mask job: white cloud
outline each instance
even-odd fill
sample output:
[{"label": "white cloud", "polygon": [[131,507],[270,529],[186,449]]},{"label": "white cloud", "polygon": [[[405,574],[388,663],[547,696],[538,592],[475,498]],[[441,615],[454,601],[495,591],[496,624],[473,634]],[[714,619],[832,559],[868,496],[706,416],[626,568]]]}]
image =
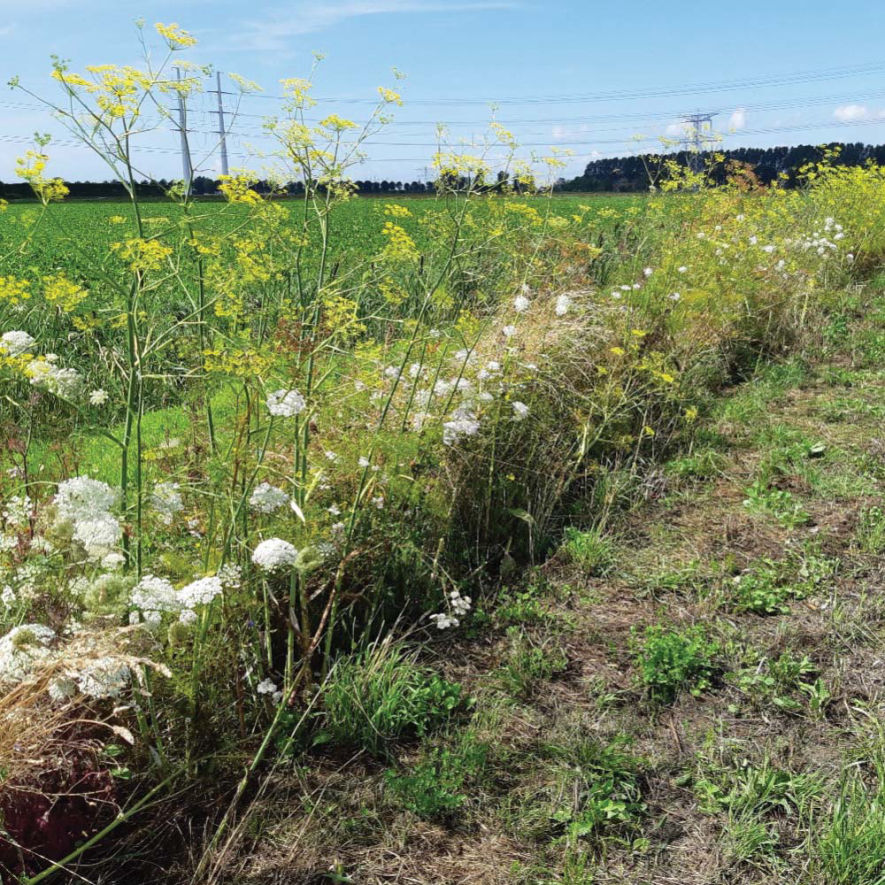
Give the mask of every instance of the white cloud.
[{"label": "white cloud", "polygon": [[679,121],[668,125],[665,130],[665,136],[669,138],[682,138],[686,136],[692,127],[684,121]]},{"label": "white cloud", "polygon": [[583,124],[576,126],[571,126],[563,124],[557,124],[552,127],[551,136],[554,141],[573,141],[582,140],[591,132],[591,128],[588,124]]},{"label": "white cloud", "polygon": [[728,122],[728,129],[736,131],[746,128],[746,110],[743,108],[737,108],[730,116]]},{"label": "white cloud", "polygon": [[510,9],[517,4],[511,0],[465,0],[453,3],[440,0],[334,0],[328,3],[321,0],[309,0],[295,11],[280,9],[262,21],[249,21],[243,24],[245,32],[237,39],[242,49],[283,49],[290,38],[324,30],[351,18],[390,14],[410,14]]},{"label": "white cloud", "polygon": [[863,121],[871,119],[871,112],[865,105],[855,104],[848,104],[837,107],[834,112],[834,116],[838,121],[842,123]]}]

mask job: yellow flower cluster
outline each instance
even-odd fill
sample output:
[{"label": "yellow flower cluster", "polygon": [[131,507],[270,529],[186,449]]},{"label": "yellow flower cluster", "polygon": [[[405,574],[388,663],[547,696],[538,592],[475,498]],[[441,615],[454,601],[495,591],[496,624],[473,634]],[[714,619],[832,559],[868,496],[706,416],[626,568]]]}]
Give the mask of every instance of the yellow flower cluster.
[{"label": "yellow flower cluster", "polygon": [[47,154],[29,148],[24,157],[16,158],[16,176],[28,182],[43,204],[61,200],[70,192],[61,178],[46,178],[43,174],[49,159]]},{"label": "yellow flower cluster", "polygon": [[111,244],[111,248],[119,255],[122,260],[127,261],[133,271],[158,271],[173,252],[172,248],[154,239],[132,238],[125,241]]},{"label": "yellow flower cluster", "polygon": [[87,290],[70,280],[62,273],[44,277],[44,296],[46,301],[57,306],[66,313],[72,312],[88,295]]},{"label": "yellow flower cluster", "polygon": [[20,279],[13,276],[0,276],[0,301],[15,306],[30,298],[30,283],[26,280]]},{"label": "yellow flower cluster", "polygon": [[174,50],[186,48],[196,45],[197,41],[189,32],[183,29],[176,23],[167,24],[159,23],[155,23],[154,27],[158,34],[165,39],[170,49]]},{"label": "yellow flower cluster", "polygon": [[256,204],[263,202],[261,196],[251,188],[251,180],[244,176],[221,175],[219,189],[229,203]]},{"label": "yellow flower cluster", "polygon": [[382,258],[395,262],[416,260],[419,256],[419,252],[413,238],[401,227],[388,220],[384,225],[382,233],[388,240],[382,252]]}]

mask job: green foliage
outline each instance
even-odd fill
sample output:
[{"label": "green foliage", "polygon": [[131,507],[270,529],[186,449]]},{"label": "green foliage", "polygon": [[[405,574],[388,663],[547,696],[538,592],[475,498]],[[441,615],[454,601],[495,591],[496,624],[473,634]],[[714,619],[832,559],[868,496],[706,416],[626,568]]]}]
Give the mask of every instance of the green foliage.
[{"label": "green foliage", "polygon": [[880,555],[885,552],[885,510],[880,506],[870,506],[861,512],[855,535],[855,540],[858,547],[864,554]]},{"label": "green foliage", "polygon": [[388,769],[385,773],[387,786],[400,805],[425,820],[445,821],[451,819],[469,799],[465,791],[466,785],[477,780],[485,768],[490,747],[478,741],[470,731],[463,734],[453,747],[443,746],[424,747],[420,758],[410,771]]},{"label": "green foliage", "polygon": [[419,666],[414,655],[399,645],[385,641],[371,645],[365,652],[339,658],[322,689],[323,719],[323,734],[335,743],[362,748],[372,753],[387,752],[389,742],[405,736],[426,734],[449,718],[464,703],[461,687],[445,680],[428,668]]},{"label": "green foliage", "polygon": [[506,662],[499,672],[502,685],[510,693],[519,698],[528,699],[540,685],[566,669],[568,662],[566,654],[553,635],[540,640],[535,639],[518,626],[512,626],[507,629],[508,647]]},{"label": "green foliage", "polygon": [[746,490],[747,497],[743,504],[750,512],[773,516],[781,525],[791,528],[808,524],[810,517],[808,513],[789,491],[770,487],[763,480],[758,480]]},{"label": "green foliage", "polygon": [[644,814],[646,806],[642,799],[641,774],[644,761],[627,751],[628,741],[622,738],[606,744],[588,735],[576,734],[567,742],[543,743],[540,750],[541,755],[559,767],[558,794],[550,814],[552,820],[563,828],[563,837],[568,844],[594,837],[613,827],[634,823]]},{"label": "green foliage", "polygon": [[573,527],[567,527],[565,534],[565,540],[562,548],[571,561],[577,564],[591,576],[603,576],[611,570],[616,560],[616,548],[613,539],[605,535],[598,529],[592,529],[581,531]]},{"label": "green foliage", "polygon": [[648,626],[642,635],[633,628],[631,632],[634,649],[634,661],[639,671],[638,680],[648,689],[649,695],[653,700],[665,703],[673,701],[679,691],[684,689],[697,696],[711,686],[711,681],[717,669],[715,659],[719,649],[718,643],[708,638],[702,626],[696,625],[680,628],[667,628],[661,625]]}]

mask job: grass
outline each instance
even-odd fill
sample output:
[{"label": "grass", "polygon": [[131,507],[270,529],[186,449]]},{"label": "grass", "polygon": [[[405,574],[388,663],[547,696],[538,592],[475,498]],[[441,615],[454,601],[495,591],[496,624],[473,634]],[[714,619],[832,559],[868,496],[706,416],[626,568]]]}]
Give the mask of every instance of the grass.
[{"label": "grass", "polygon": [[[751,427],[735,422],[703,459],[716,469],[674,468],[667,496],[613,513],[606,533],[571,531],[559,555],[501,593],[492,621],[495,630],[441,651],[437,665],[466,679],[477,702],[470,717],[397,752],[399,764],[369,777],[411,823],[397,830],[392,817],[377,821],[358,849],[342,841],[341,873],[374,882],[391,873],[390,852],[397,852],[397,874],[428,882],[474,875],[489,883],[619,883],[727,881],[814,885],[883,883],[881,738],[871,725],[885,708],[885,694],[865,674],[874,671],[885,626],[858,580],[880,547],[881,505],[830,497],[818,482],[795,487],[786,503],[761,482],[752,508],[743,504],[758,477],[780,481],[808,463],[834,473],[845,471],[878,489],[875,467],[832,442],[842,430],[824,431],[817,405],[829,395],[825,370],[810,384],[808,371],[769,388],[790,411],[758,409]],[[874,409],[852,425],[853,442],[874,439],[880,431]],[[433,847],[414,841],[420,825],[436,826]],[[882,381],[869,377],[857,382],[870,397],[881,393]],[[821,438],[827,453],[809,460],[807,448]],[[297,816],[273,830],[277,840],[301,819]]]}]

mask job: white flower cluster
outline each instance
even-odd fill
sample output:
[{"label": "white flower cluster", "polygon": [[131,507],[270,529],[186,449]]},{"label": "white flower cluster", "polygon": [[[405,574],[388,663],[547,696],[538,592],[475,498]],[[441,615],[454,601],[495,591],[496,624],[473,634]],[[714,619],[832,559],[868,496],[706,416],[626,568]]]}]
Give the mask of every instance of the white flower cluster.
[{"label": "white flower cluster", "polygon": [[267,398],[267,407],[270,414],[274,416],[287,418],[296,416],[305,408],[306,402],[303,396],[296,390],[286,390],[282,389],[270,393]]},{"label": "white flower cluster", "polygon": [[177,591],[178,603],[185,609],[193,609],[197,606],[210,604],[224,592],[222,582],[216,575],[197,579]]},{"label": "white flower cluster", "polygon": [[239,589],[242,581],[242,570],[237,564],[231,563],[227,563],[219,569],[216,576],[221,582],[223,588],[229,590]]},{"label": "white flower cluster", "polygon": [[272,679],[266,678],[256,685],[256,693],[260,695],[269,695],[274,704],[278,704],[282,698],[282,692],[277,686]]},{"label": "white flower cluster", "polygon": [[555,312],[556,316],[563,316],[568,313],[572,305],[571,298],[566,294],[562,294],[557,297],[555,308]]},{"label": "white flower cluster", "polygon": [[0,683],[18,683],[27,677],[36,664],[46,661],[51,655],[50,645],[56,637],[55,630],[36,622],[15,627],[0,639]]},{"label": "white flower cluster", "polygon": [[[180,622],[187,624],[193,623],[197,618],[195,610],[198,606],[210,605],[216,598],[223,594],[224,584],[219,576],[210,576],[197,579],[176,591],[172,584],[167,579],[151,575],[145,575],[133,589],[130,598],[130,603],[141,615],[146,623],[154,626],[160,624],[164,613],[178,614]],[[133,612],[133,622],[137,622],[137,613]]]},{"label": "white flower cluster", "polygon": [[281,489],[262,481],[253,491],[249,501],[250,507],[257,512],[264,514],[270,514],[286,506],[289,502],[289,496]]},{"label": "white flower cluster", "polygon": [[149,504],[158,515],[164,525],[171,525],[176,514],[184,510],[184,504],[179,489],[179,484],[174,482],[160,482],[155,485],[149,499]]},{"label": "white flower cluster", "polygon": [[63,368],[56,365],[57,356],[52,353],[43,358],[32,360],[25,369],[26,373],[30,378],[30,383],[35,386],[40,387],[63,399],[75,399],[80,392],[84,380],[75,369]]},{"label": "white flower cluster", "polygon": [[33,511],[33,505],[30,497],[26,495],[22,496],[14,495],[7,500],[2,512],[2,518],[6,525],[15,528],[26,528]]},{"label": "white flower cluster", "polygon": [[451,609],[451,613],[446,612],[434,614],[429,616],[429,620],[433,621],[439,630],[443,630],[452,627],[456,627],[460,625],[460,619],[466,616],[470,611],[472,604],[472,599],[468,596],[461,596],[460,591],[456,589],[450,592],[448,598]]},{"label": "white flower cluster", "polygon": [[270,573],[294,566],[298,555],[297,549],[290,543],[278,538],[271,538],[258,544],[252,555],[252,562],[264,571]]},{"label": "white flower cluster", "polygon": [[55,500],[58,517],[62,522],[70,522],[73,526],[73,539],[83,545],[90,559],[99,559],[110,553],[119,541],[122,531],[119,521],[109,512],[118,502],[118,492],[105,483],[85,476],[80,476],[60,482]]},{"label": "white flower cluster", "polygon": [[443,441],[446,446],[456,445],[462,438],[476,435],[480,427],[480,423],[474,412],[467,408],[462,406],[455,411],[449,421],[443,423]]},{"label": "white flower cluster", "polygon": [[143,617],[148,624],[160,624],[163,613],[180,613],[181,607],[174,586],[166,579],[149,574],[142,577],[133,589],[130,598],[130,603]]},{"label": "white flower cluster", "polygon": [[36,344],[35,340],[29,333],[19,330],[13,330],[3,334],[0,338],[0,353],[9,356],[19,356],[25,353],[32,352]]}]

